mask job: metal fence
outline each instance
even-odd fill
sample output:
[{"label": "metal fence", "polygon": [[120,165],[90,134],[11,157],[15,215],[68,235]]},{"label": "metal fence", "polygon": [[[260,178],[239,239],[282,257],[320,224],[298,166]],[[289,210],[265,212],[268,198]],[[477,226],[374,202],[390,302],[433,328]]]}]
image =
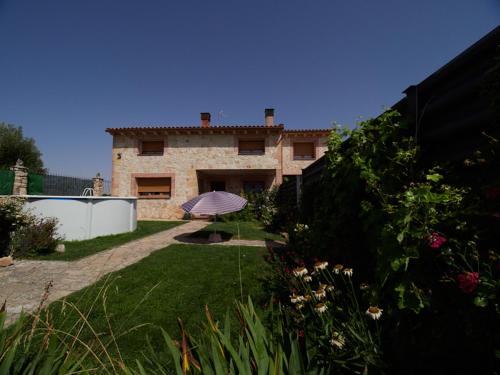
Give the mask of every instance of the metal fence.
[{"label": "metal fence", "polygon": [[86,188],[93,188],[93,183],[92,179],[49,174],[47,175],[43,175],[43,186],[42,191],[37,194],[46,195],[76,196],[81,195]]},{"label": "metal fence", "polygon": [[[80,196],[86,188],[93,188],[93,179],[53,174],[42,174],[28,173],[28,184],[27,191],[29,195],[45,195],[68,196]],[[0,170],[0,195],[11,195],[13,190],[14,176],[14,172],[7,170]],[[107,196],[111,195],[111,181],[107,180],[103,180],[103,195]]]},{"label": "metal fence", "polygon": [[110,196],[111,194],[111,181],[109,180],[104,180],[103,183],[103,195]]}]

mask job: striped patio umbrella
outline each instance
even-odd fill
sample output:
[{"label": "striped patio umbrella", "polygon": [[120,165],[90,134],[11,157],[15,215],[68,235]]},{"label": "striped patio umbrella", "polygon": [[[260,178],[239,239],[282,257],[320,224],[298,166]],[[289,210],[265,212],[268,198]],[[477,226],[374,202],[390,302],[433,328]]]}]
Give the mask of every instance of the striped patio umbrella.
[{"label": "striped patio umbrella", "polygon": [[196,197],[181,205],[184,210],[189,213],[203,215],[221,215],[242,210],[247,205],[247,200],[237,195],[222,191],[214,191],[212,192],[205,193]]}]

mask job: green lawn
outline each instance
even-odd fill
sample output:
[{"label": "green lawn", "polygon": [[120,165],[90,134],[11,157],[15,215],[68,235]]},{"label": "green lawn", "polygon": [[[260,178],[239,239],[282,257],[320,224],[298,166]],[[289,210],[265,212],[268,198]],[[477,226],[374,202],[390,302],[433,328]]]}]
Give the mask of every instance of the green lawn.
[{"label": "green lawn", "polygon": [[218,222],[213,223],[201,230],[192,234],[193,237],[202,238],[208,238],[209,234],[214,232],[214,229],[221,234],[223,240],[236,239],[238,238],[238,226],[239,224],[240,236],[241,239],[252,240],[278,240],[283,238],[280,235],[266,231],[261,223],[253,221],[246,221],[238,222],[234,221],[226,222]]},{"label": "green lawn", "polygon": [[[105,317],[102,297],[98,294],[107,288],[106,306],[115,337],[139,325],[148,324],[118,338],[118,346],[124,359],[129,360],[141,359],[141,351],[145,351],[148,336],[155,351],[162,352],[167,349],[162,341],[158,327],[162,327],[174,337],[179,337],[177,318],[181,317],[188,331],[197,333],[202,323],[206,322],[203,308],[207,303],[216,318],[223,319],[228,309],[234,308],[234,301],[240,299],[240,290],[238,266],[238,247],[215,245],[183,245],[176,245],[157,251],[137,263],[110,275],[96,284],[71,295],[66,300],[74,303],[85,313],[94,305],[88,319],[102,341],[109,342],[111,336]],[[270,296],[265,293],[262,280],[269,268],[263,258],[266,249],[255,247],[241,247],[241,257],[243,296],[245,300],[249,294],[257,304],[267,302]],[[50,308],[52,317],[56,318],[56,327],[69,330],[77,319],[76,313],[68,307],[61,311],[61,301],[55,301]],[[87,340],[92,336],[86,328],[82,334]],[[115,356],[117,350],[112,349]]]},{"label": "green lawn", "polygon": [[35,259],[46,260],[50,260],[73,261],[123,244],[161,231],[167,230],[184,223],[181,221],[138,221],[136,231],[106,236],[97,237],[89,240],[75,241],[65,241],[65,253],[54,253],[43,256],[39,256]]}]

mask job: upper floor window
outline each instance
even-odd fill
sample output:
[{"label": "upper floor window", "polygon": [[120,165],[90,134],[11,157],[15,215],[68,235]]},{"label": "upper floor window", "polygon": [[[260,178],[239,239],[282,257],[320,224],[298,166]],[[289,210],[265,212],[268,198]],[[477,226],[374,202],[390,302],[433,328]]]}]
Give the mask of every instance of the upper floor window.
[{"label": "upper floor window", "polygon": [[262,140],[239,140],[239,145],[238,149],[239,155],[261,155],[265,154],[265,143],[264,139],[260,139]]},{"label": "upper floor window", "polygon": [[157,177],[150,177],[146,178],[136,178],[137,185],[137,189],[138,197],[143,198],[162,198],[171,199],[171,178]]},{"label": "upper floor window", "polygon": [[141,141],[140,148],[140,154],[143,155],[163,155],[164,147],[164,141],[162,140],[143,140],[145,141]]},{"label": "upper floor window", "polygon": [[293,156],[294,160],[311,160],[315,159],[315,146],[314,142],[297,142],[293,144]]}]

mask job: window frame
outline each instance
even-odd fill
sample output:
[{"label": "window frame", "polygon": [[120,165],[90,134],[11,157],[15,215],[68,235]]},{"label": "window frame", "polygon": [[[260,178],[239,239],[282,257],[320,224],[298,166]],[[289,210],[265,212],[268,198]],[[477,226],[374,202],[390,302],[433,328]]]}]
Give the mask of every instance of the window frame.
[{"label": "window frame", "polygon": [[[175,194],[175,175],[172,173],[139,173],[135,174],[131,174],[131,195],[136,197],[138,200],[143,199],[155,199],[170,200],[174,198]],[[170,179],[170,195],[165,194],[163,195],[140,195],[139,190],[139,180],[142,179]]]},{"label": "window frame", "polygon": [[[291,154],[292,158],[292,160],[297,161],[312,161],[317,159],[317,140],[301,140],[299,141],[293,141],[291,146],[292,146]],[[303,143],[312,144],[312,157],[297,157],[296,153],[295,152],[295,145],[298,144],[305,144]]]},{"label": "window frame", "polygon": [[[266,154],[266,137],[254,137],[250,138],[244,137],[238,137],[237,142],[237,151],[239,156],[261,156]],[[243,152],[242,154],[240,147],[241,142],[262,142],[263,146],[261,152],[249,152],[247,153]]]},{"label": "window frame", "polygon": [[[165,150],[167,146],[167,141],[166,137],[156,137],[154,138],[142,138],[138,139],[138,143],[137,147],[138,151],[138,156],[162,156],[165,154]],[[161,151],[153,153],[144,153],[143,150],[143,143],[145,142],[162,142],[163,144]]]}]

